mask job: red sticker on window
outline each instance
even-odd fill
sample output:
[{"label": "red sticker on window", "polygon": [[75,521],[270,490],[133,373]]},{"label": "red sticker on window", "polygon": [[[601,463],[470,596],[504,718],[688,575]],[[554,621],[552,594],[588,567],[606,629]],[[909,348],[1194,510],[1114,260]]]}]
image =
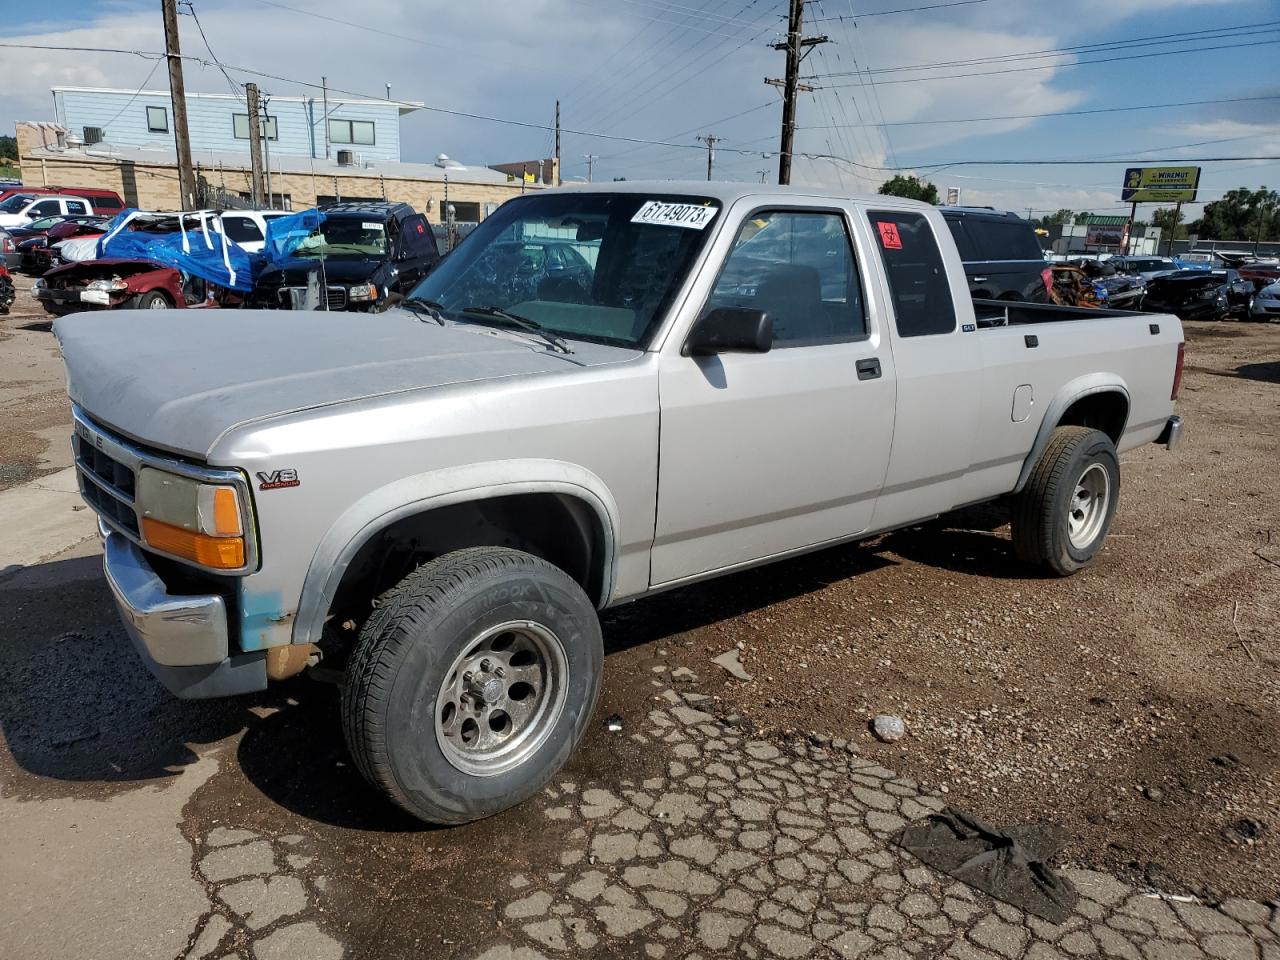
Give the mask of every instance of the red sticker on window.
[{"label": "red sticker on window", "polygon": [[422,234],[424,231],[424,227],[422,223],[418,223],[416,226],[417,232],[418,234]]},{"label": "red sticker on window", "polygon": [[903,246],[896,224],[891,222],[877,222],[876,225],[880,235],[882,246],[887,249],[901,250]]}]

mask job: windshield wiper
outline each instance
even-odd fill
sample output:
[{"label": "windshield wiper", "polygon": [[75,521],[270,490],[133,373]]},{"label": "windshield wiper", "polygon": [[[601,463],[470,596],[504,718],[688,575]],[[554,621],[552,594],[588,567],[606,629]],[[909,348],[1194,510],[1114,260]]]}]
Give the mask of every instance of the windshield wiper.
[{"label": "windshield wiper", "polygon": [[537,322],[499,307],[484,305],[464,306],[461,312],[472,314],[502,321],[507,324],[537,334],[558,351],[565,354],[570,354],[574,352],[563,338],[547,330]]},{"label": "windshield wiper", "polygon": [[[446,320],[443,314],[443,305],[435,301],[416,297],[410,297],[401,301],[401,304],[414,313],[432,320],[442,326],[446,326]],[[421,310],[415,310],[414,307],[421,307]]]}]

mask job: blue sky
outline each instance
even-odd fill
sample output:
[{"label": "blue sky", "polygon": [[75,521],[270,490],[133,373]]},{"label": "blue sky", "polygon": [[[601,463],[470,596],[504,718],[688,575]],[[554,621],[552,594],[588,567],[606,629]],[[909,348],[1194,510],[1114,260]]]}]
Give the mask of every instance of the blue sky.
[{"label": "blue sky", "polygon": [[[810,54],[804,72],[821,76],[800,103],[798,150],[844,157],[843,161],[797,158],[794,181],[872,190],[898,166],[920,170],[941,187],[959,187],[963,201],[1037,212],[1065,207],[1119,212],[1118,187],[1125,165],[1218,155],[1280,155],[1280,2],[1264,0],[982,0],[930,11],[881,16],[875,13],[944,0],[810,0],[808,33],[826,32],[833,41]],[[780,98],[762,79],[782,74],[782,55],[768,47],[781,36],[785,0],[470,0],[466,3],[401,0],[194,0],[210,45],[224,63],[314,82],[327,73],[331,86],[374,96],[390,81],[395,96],[463,112],[548,124],[558,96],[567,129],[693,145],[703,132],[723,137],[716,159],[716,176],[738,180],[775,176],[777,147]],[[71,0],[50,5],[6,4],[6,34],[9,41],[158,50],[162,43],[158,0]],[[60,83],[138,88],[154,64],[134,56],[6,50],[0,60],[0,124],[51,117],[49,86]],[[427,159],[442,151],[472,164],[528,159],[550,152],[547,132],[420,110],[404,119],[404,159]],[[585,154],[594,154],[594,177],[704,177],[705,151],[565,134],[565,177],[586,176]],[[1116,52],[920,70],[897,68],[1249,25],[1241,32],[1182,43],[1159,42]],[[1280,182],[1280,161],[1206,164],[1200,194],[1209,200],[1234,187]],[[1172,109],[959,124],[923,122],[1268,95],[1277,99]],[[1114,158],[1100,166],[938,167],[947,160]],[[216,70],[189,65],[188,90],[225,91],[228,82]],[[207,55],[192,17],[182,16],[184,53]],[[310,92],[285,81],[258,80],[275,95]],[[1169,50],[1209,46],[1231,48],[1170,55]],[[1125,60],[1087,65],[1073,60],[1127,56]],[[146,86],[165,87],[162,66]],[[988,72],[1046,64],[1049,69]]]}]

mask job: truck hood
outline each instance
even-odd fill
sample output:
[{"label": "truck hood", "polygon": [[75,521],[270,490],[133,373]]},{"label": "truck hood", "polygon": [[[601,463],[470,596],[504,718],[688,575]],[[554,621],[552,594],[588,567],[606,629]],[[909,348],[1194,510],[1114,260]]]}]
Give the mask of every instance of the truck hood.
[{"label": "truck hood", "polygon": [[119,311],[74,314],[57,320],[54,325],[67,369],[69,395],[93,420],[139,443],[196,458],[207,459],[217,439],[232,427],[288,413],[367,398],[458,383],[564,372],[638,357],[638,350],[574,341],[570,356],[554,352],[536,336],[468,324],[440,326],[401,309],[375,315],[320,311],[207,310]]}]

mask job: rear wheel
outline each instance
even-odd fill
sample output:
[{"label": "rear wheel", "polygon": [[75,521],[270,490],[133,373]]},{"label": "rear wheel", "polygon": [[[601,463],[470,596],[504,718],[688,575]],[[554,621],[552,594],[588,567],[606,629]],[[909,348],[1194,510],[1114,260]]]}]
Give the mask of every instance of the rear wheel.
[{"label": "rear wheel", "polygon": [[1100,549],[1111,524],[1118,503],[1120,480],[1118,457],[1111,439],[1101,431],[1079,426],[1057,427],[1022,491],[1015,499],[1012,514],[1012,529],[1015,551],[1019,559],[1047,569],[1060,576],[1069,576],[1088,564]]},{"label": "rear wheel", "polygon": [[501,548],[473,548],[448,554],[421,567],[386,594],[363,628],[348,667],[342,707],[345,734],[351,754],[364,776],[410,814],[433,823],[461,823],[486,817],[519,803],[542,787],[566,761],[584,733],[599,694],[603,653],[599,622],[593,606],[578,584],[560,569],[527,553]]}]

